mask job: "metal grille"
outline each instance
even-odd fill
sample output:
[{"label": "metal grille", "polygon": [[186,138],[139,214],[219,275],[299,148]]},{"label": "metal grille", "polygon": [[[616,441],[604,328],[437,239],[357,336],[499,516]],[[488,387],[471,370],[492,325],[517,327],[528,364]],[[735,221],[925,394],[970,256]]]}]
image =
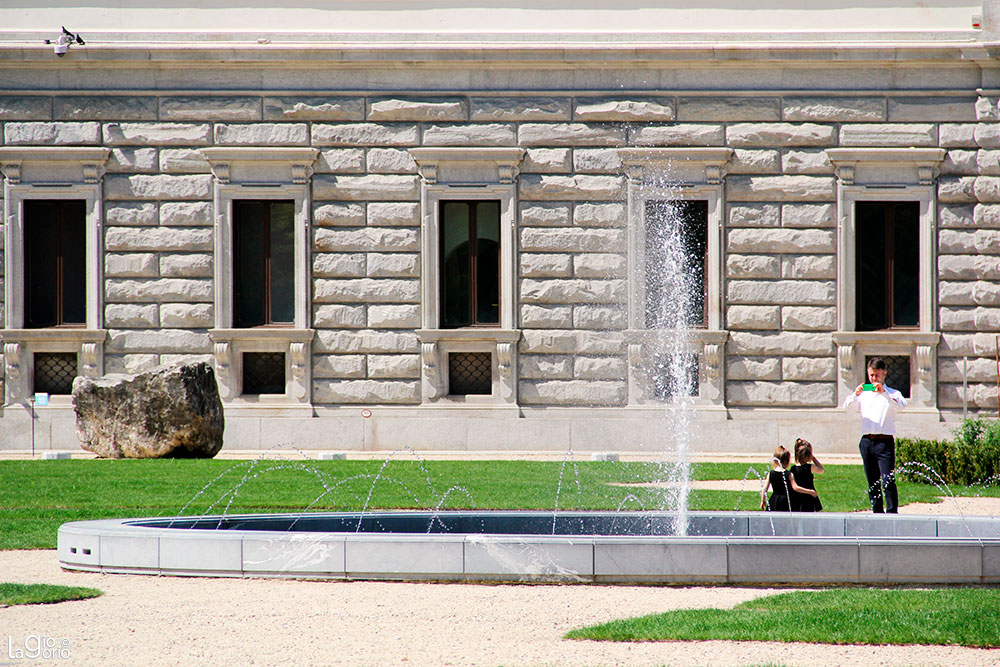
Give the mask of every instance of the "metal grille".
[{"label": "metal grille", "polygon": [[243,353],[243,394],[285,394],[285,353]]},{"label": "metal grille", "polygon": [[[910,398],[910,356],[900,355],[902,356],[883,356],[881,357],[886,364],[887,372],[885,383],[888,386],[899,391],[906,398]],[[866,356],[866,370],[868,361],[875,357],[873,356]],[[865,382],[868,381],[866,376]]]},{"label": "metal grille", "polygon": [[688,396],[699,396],[699,359],[697,354],[684,354],[682,359],[684,376],[676,379],[673,374],[672,365],[669,355],[659,355],[655,358],[651,376],[654,396],[659,399],[667,399],[677,395]]},{"label": "metal grille", "polygon": [[449,353],[449,394],[454,395],[487,395],[492,394],[492,355],[488,352],[475,352],[471,353]]},{"label": "metal grille", "polygon": [[58,395],[67,395],[72,393],[72,386],[74,378],[78,375],[77,353],[34,353],[34,392]]}]

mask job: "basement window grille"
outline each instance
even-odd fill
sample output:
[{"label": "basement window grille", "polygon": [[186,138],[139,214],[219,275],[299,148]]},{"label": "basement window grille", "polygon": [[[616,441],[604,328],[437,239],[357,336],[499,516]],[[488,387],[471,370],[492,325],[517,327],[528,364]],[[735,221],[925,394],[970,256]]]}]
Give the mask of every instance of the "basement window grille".
[{"label": "basement window grille", "polygon": [[68,395],[72,393],[73,380],[78,374],[78,367],[77,354],[72,352],[62,353],[50,353],[36,352],[34,356],[34,392],[39,393],[47,393],[53,395]]},{"label": "basement window grille", "polygon": [[285,394],[285,353],[278,352],[276,353],[243,353],[243,394],[251,395],[268,394]]},{"label": "basement window grille", "polygon": [[449,353],[449,395],[492,395],[492,354],[488,352],[472,352],[470,353]]}]

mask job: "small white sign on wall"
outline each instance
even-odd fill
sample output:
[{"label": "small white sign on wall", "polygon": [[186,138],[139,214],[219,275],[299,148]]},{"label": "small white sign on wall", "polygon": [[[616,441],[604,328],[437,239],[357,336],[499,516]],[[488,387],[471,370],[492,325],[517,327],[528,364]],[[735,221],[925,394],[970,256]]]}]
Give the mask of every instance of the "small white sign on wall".
[{"label": "small white sign on wall", "polygon": [[45,406],[49,405],[49,393],[34,393],[34,401],[37,406]]}]

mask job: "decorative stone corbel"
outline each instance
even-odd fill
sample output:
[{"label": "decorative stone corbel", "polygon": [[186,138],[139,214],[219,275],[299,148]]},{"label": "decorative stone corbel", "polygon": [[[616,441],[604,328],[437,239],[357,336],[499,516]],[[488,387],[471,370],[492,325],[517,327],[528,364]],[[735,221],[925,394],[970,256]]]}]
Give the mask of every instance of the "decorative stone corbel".
[{"label": "decorative stone corbel", "polygon": [[513,396],[514,386],[513,363],[514,344],[509,342],[499,342],[496,347],[498,364],[500,392],[503,399],[508,399]]},{"label": "decorative stone corbel", "polygon": [[102,375],[100,354],[103,348],[102,344],[90,342],[86,342],[81,345],[81,369],[83,377],[96,378]]},{"label": "decorative stone corbel", "polygon": [[704,346],[703,355],[705,364],[706,378],[711,382],[717,382],[721,375],[723,346],[718,344],[711,343]]},{"label": "decorative stone corbel", "polygon": [[292,341],[289,346],[289,355],[292,379],[291,386],[291,393],[294,398],[299,399],[305,398],[308,390],[309,377],[307,373],[310,353],[310,347],[306,342],[298,341]]},{"label": "decorative stone corbel", "polygon": [[220,396],[223,400],[229,400],[236,396],[235,377],[232,367],[232,345],[227,341],[214,342],[213,349],[215,358],[217,381],[219,386]]},{"label": "decorative stone corbel", "polygon": [[709,164],[705,166],[706,182],[711,185],[718,185],[722,182],[723,172],[721,165]]},{"label": "decorative stone corbel", "polygon": [[921,185],[933,185],[936,176],[937,170],[935,167],[928,165],[918,165],[917,169],[918,173],[918,180]]},{"label": "decorative stone corbel", "polygon": [[929,345],[916,345],[916,357],[918,374],[922,381],[929,379],[933,369],[934,357],[934,348]]},{"label": "decorative stone corbel", "polygon": [[846,380],[852,377],[854,356],[855,351],[853,345],[842,345],[838,347],[838,360],[841,376]]},{"label": "decorative stone corbel", "polygon": [[230,163],[216,163],[212,165],[212,171],[217,181],[221,184],[229,184],[231,176],[230,171]]},{"label": "decorative stone corbel", "polygon": [[836,167],[836,175],[844,185],[854,185],[854,163],[849,164],[841,164]]},{"label": "decorative stone corbel", "polygon": [[420,164],[418,167],[418,172],[422,179],[428,184],[435,184],[437,181],[437,165],[432,163],[428,164]]},{"label": "decorative stone corbel", "polygon": [[312,164],[296,163],[291,164],[292,178],[292,182],[295,184],[306,184],[313,171]]},{"label": "decorative stone corbel", "polygon": [[23,354],[24,348],[20,343],[4,343],[5,380],[8,402],[13,403],[23,400],[26,396],[25,385],[25,378],[22,373]]},{"label": "decorative stone corbel", "polygon": [[424,394],[429,399],[437,399],[441,394],[440,360],[437,342],[423,342],[421,345],[421,357],[424,368],[423,370],[424,384]]}]

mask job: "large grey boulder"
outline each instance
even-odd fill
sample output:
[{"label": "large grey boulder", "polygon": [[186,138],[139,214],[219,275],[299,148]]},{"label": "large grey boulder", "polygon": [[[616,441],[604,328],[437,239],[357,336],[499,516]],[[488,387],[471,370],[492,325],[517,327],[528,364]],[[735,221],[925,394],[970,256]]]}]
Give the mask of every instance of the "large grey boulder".
[{"label": "large grey boulder", "polygon": [[72,398],[77,420],[77,432],[83,448],[105,458],[212,458],[223,446],[224,416],[213,369],[208,363],[201,363],[162,367],[134,375],[109,375],[98,379],[78,377],[74,380]]}]

